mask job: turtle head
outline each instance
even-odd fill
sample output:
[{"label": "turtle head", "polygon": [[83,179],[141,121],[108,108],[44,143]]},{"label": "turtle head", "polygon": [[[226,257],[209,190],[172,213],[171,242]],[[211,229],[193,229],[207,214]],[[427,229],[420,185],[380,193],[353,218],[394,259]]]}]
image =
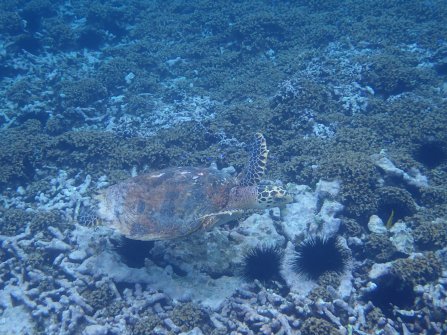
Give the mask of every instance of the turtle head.
[{"label": "turtle head", "polygon": [[257,203],[260,208],[283,207],[287,204],[293,202],[293,197],[287,190],[280,186],[274,185],[257,185]]}]

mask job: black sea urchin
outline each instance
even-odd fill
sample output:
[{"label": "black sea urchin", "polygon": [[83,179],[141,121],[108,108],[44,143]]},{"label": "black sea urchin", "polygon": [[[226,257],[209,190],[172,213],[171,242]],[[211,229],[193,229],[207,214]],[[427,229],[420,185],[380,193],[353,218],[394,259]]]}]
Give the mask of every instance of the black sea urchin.
[{"label": "black sea urchin", "polygon": [[317,236],[315,237],[306,239],[295,247],[295,253],[291,260],[290,265],[295,272],[311,280],[316,280],[324,273],[330,271],[338,273],[345,271],[349,261],[349,255],[338,238],[334,237],[326,238]]},{"label": "black sea urchin", "polygon": [[280,267],[283,255],[283,251],[276,246],[259,245],[249,250],[244,256],[242,262],[243,264],[242,275],[246,280],[251,281],[257,279],[262,282],[267,282],[276,278],[280,278]]}]

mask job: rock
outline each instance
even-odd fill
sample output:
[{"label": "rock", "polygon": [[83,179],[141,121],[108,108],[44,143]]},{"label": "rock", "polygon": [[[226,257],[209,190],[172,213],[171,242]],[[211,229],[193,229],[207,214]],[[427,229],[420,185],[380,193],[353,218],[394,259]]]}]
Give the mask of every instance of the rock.
[{"label": "rock", "polygon": [[405,222],[399,221],[393,225],[393,226],[390,230],[393,235],[390,239],[391,241],[398,251],[408,254],[411,254],[414,250],[414,240],[411,229],[406,226]]},{"label": "rock", "polygon": [[341,220],[335,217],[343,208],[341,204],[331,199],[338,193],[339,187],[339,182],[334,182],[320,181],[317,185],[316,191],[312,192],[308,186],[302,185],[289,185],[288,190],[295,195],[294,203],[287,205],[283,212],[283,221],[282,228],[284,233],[290,241],[304,239],[309,233],[318,234],[325,236],[332,236],[337,233],[341,223]]},{"label": "rock", "polygon": [[203,332],[199,329],[201,328],[196,327],[191,330],[187,332],[183,332],[178,335],[203,335]]},{"label": "rock", "polygon": [[273,221],[269,214],[266,211],[263,215],[256,214],[252,215],[240,224],[236,231],[245,237],[242,241],[241,249],[245,251],[260,244],[271,245],[285,245],[285,238],[277,232]]},{"label": "rock", "polygon": [[293,189],[289,190],[295,194],[295,201],[292,203],[287,205],[283,212],[283,222],[282,226],[284,234],[287,236],[288,240],[303,239],[307,233],[308,228],[315,220],[315,213],[317,209],[317,197],[308,186],[302,185],[294,185]]},{"label": "rock", "polygon": [[130,72],[125,76],[125,80],[127,84],[130,84],[135,77],[135,74],[131,72]]},{"label": "rock", "polygon": [[372,215],[369,220],[368,224],[368,228],[370,231],[370,232],[378,234],[385,234],[387,233],[387,229],[384,224],[380,217],[376,215]]},{"label": "rock", "polygon": [[23,188],[25,187],[19,186],[16,191],[19,195],[24,195],[26,194],[26,190]]},{"label": "rock", "polygon": [[68,255],[68,258],[72,261],[80,262],[84,260],[87,257],[87,253],[83,250],[76,250],[72,252]]},{"label": "rock", "polygon": [[345,208],[341,204],[335,201],[326,200],[325,199],[320,211],[316,216],[316,222],[320,223],[316,225],[311,225],[311,229],[315,227],[319,234],[326,237],[330,237],[336,235],[339,229],[341,223],[340,219],[335,217]]},{"label": "rock", "polygon": [[341,277],[340,284],[337,291],[339,296],[343,299],[348,299],[354,289],[352,283],[353,277],[351,272],[347,272]]},{"label": "rock", "polygon": [[390,273],[390,272],[392,268],[392,263],[377,263],[373,265],[369,273],[369,278],[372,280],[374,280],[386,274]]},{"label": "rock", "polygon": [[48,249],[60,251],[67,251],[71,249],[71,246],[64,242],[57,239],[53,239],[47,244],[46,248]]},{"label": "rock", "polygon": [[107,326],[99,325],[88,325],[84,330],[82,334],[85,335],[107,335],[108,331],[108,327]]},{"label": "rock", "polygon": [[422,174],[418,169],[414,168],[410,169],[408,173],[396,167],[385,155],[384,149],[380,154],[372,155],[372,159],[374,160],[375,165],[382,169],[385,173],[390,176],[399,178],[406,182],[407,184],[418,187],[428,187],[428,178]]},{"label": "rock", "polygon": [[320,196],[329,197],[334,197],[339,193],[340,189],[340,182],[338,181],[328,181],[320,180],[316,185],[316,191]]},{"label": "rock", "polygon": [[34,327],[33,322],[29,314],[24,306],[17,306],[13,307],[11,306],[5,309],[4,309],[0,317],[0,334],[34,334]]}]

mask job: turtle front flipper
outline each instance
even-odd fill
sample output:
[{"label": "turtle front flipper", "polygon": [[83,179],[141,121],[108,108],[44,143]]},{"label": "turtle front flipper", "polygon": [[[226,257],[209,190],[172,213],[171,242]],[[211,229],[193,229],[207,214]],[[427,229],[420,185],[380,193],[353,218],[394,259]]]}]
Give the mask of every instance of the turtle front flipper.
[{"label": "turtle front flipper", "polygon": [[217,225],[221,225],[233,220],[235,220],[241,217],[244,212],[243,210],[239,209],[234,209],[232,210],[225,210],[218,212],[205,215],[198,220],[202,223],[201,224],[200,228],[204,230],[208,230],[213,227]]},{"label": "turtle front flipper", "polygon": [[253,186],[258,184],[265,174],[268,154],[268,151],[265,138],[261,133],[256,133],[254,142],[253,142],[249,161],[241,175],[239,182],[239,186]]}]

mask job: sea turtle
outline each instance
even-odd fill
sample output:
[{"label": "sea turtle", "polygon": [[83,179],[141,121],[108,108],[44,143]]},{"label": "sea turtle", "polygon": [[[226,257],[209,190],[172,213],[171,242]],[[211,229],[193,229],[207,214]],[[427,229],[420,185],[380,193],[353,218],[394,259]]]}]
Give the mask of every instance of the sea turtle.
[{"label": "sea turtle", "polygon": [[206,229],[238,218],[249,210],[283,206],[292,201],[292,196],[281,186],[260,183],[265,171],[268,152],[265,139],[262,134],[257,132],[248,164],[240,175],[235,177],[226,172],[213,167],[206,168],[190,167],[181,167],[169,168],[130,178],[102,190],[97,197],[97,207],[96,216],[102,224],[115,229],[124,236],[130,239],[147,241],[172,239],[188,235],[200,229]]}]

